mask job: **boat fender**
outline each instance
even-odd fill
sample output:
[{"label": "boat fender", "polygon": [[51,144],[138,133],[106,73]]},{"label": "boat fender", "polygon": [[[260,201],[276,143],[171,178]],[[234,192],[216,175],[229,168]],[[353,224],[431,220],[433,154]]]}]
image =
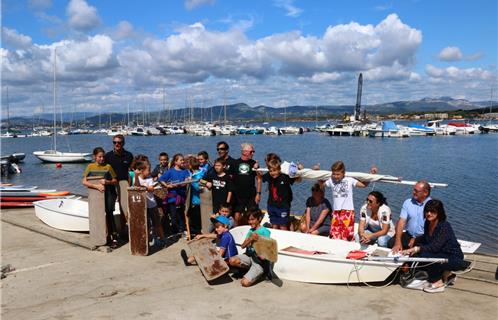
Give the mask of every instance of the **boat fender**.
[{"label": "boat fender", "polygon": [[62,164],[60,163],[56,163],[56,168],[58,169],[62,168]]}]

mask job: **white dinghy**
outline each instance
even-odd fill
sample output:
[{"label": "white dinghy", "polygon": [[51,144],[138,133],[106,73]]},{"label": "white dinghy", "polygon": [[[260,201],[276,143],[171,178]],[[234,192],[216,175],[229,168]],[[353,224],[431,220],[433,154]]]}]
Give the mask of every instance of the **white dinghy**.
[{"label": "white dinghy", "polygon": [[[51,227],[61,230],[70,231],[89,232],[89,225],[88,202],[78,199],[66,198],[62,199],[50,199],[33,202],[36,216],[43,222]],[[119,215],[119,206],[118,205],[114,212],[114,216]]]},{"label": "white dinghy", "polygon": [[[278,277],[284,280],[312,283],[337,284],[375,282],[385,281],[401,264],[400,262],[388,261],[354,260],[346,258],[349,252],[360,249],[360,244],[353,242],[331,239],[326,237],[281,230],[271,229],[271,238],[276,240],[278,245],[278,260],[274,265],[273,270]],[[244,252],[239,245],[243,243],[250,226],[241,226],[230,230],[238,247],[239,253]],[[383,252],[386,256],[390,250],[371,245],[366,251],[371,253],[375,252]]]}]

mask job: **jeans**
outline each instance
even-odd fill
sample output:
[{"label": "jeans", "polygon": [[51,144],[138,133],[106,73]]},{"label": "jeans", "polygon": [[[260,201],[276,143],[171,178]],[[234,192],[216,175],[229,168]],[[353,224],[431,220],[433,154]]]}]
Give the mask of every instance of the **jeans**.
[{"label": "jeans", "polygon": [[[378,237],[374,237],[369,240],[371,240],[369,244],[373,244],[377,243],[379,247],[387,247],[389,241],[392,237],[386,234],[377,238]],[[355,240],[356,242],[360,242],[360,237],[358,232],[356,235],[355,233]],[[373,231],[367,230],[365,230],[364,234],[371,234],[378,231],[371,232]]]},{"label": "jeans", "polygon": [[185,228],[184,206],[182,205],[177,206],[175,203],[168,203],[168,212],[170,217],[172,230],[173,233],[180,233],[184,231],[185,231],[186,227]]}]

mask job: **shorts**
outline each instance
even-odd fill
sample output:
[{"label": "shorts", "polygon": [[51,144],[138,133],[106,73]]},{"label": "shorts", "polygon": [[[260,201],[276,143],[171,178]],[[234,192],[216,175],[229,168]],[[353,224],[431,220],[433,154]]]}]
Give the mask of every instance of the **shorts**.
[{"label": "shorts", "polygon": [[253,208],[258,207],[255,201],[255,197],[243,198],[236,197],[234,207],[234,212],[244,213],[249,209]]},{"label": "shorts", "polygon": [[268,205],[268,207],[267,208],[271,224],[279,225],[283,225],[287,226],[289,219],[289,215],[290,209],[288,208],[280,208]]},{"label": "shorts", "polygon": [[341,210],[334,210],[332,213],[332,218],[330,230],[330,238],[335,239],[340,239],[348,241],[354,241],[354,219],[355,217],[354,210],[348,210],[345,209]]},{"label": "shorts", "polygon": [[241,262],[241,266],[249,269],[245,275],[243,277],[252,282],[256,281],[257,279],[263,275],[264,271],[263,267],[258,263],[253,260],[253,258],[245,254],[238,254],[240,255],[235,256],[239,258]]}]

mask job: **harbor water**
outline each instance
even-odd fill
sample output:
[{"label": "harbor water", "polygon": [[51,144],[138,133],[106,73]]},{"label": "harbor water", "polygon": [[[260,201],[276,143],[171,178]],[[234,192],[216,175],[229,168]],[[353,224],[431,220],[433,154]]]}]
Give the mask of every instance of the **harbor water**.
[{"label": "harbor water", "polygon": [[[266,153],[275,152],[284,160],[304,163],[306,168],[319,163],[322,169],[330,170],[331,164],[339,159],[345,162],[347,170],[368,172],[372,165],[376,165],[381,173],[399,176],[406,180],[426,179],[432,182],[448,183],[448,188],[432,190],[432,197],[443,200],[449,220],[459,239],[483,243],[479,252],[498,254],[498,134],[421,137],[412,137],[407,139],[350,137],[332,137],[317,133],[307,133],[294,136],[224,136],[202,137],[182,135],[137,137],[127,136],[125,148],[135,154],[144,154],[150,157],[153,167],[157,162],[158,154],[164,150],[172,157],[174,153],[192,154],[205,149],[213,160],[216,156],[216,143],[224,139],[230,146],[230,154],[235,158],[240,157],[240,143],[245,142],[253,143],[256,151],[254,158],[262,164]],[[82,173],[87,164],[63,164],[61,168],[56,168],[55,164],[44,164],[32,155],[32,151],[50,149],[52,137],[30,137],[26,138],[10,138],[1,140],[1,155],[20,152],[26,154],[21,174],[2,178],[3,182],[27,185],[36,185],[40,188],[64,190],[86,195],[88,191],[81,185]],[[373,183],[365,189],[354,189],[354,203],[357,214],[369,191],[378,190],[385,194],[396,221],[404,200],[411,196],[411,186]],[[72,135],[57,138],[58,151],[91,152],[94,147],[101,146],[107,151],[112,149],[112,137],[103,135]],[[293,185],[294,197],[292,212],[298,214],[304,212],[306,199],[310,196],[311,180]],[[261,207],[266,208],[267,189],[264,185]],[[329,199],[332,193],[329,189],[326,194]]]}]

